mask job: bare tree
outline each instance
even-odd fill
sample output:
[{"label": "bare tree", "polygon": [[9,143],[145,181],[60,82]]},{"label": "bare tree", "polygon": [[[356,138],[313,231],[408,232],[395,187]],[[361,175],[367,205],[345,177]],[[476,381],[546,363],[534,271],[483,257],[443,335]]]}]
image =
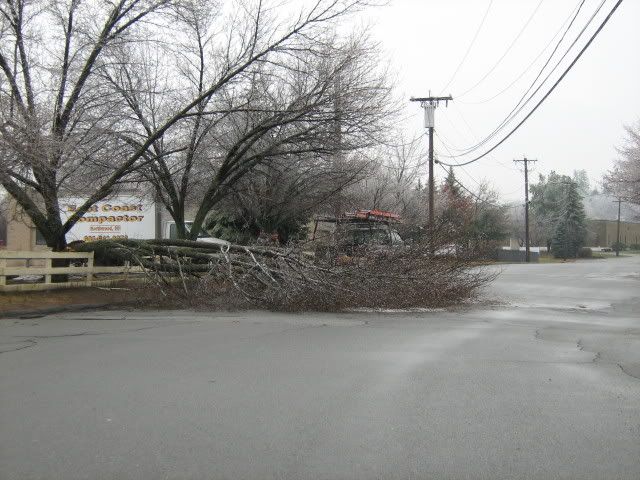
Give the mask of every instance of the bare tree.
[{"label": "bare tree", "polygon": [[617,161],[615,167],[605,175],[604,180],[605,189],[610,193],[621,199],[635,204],[640,205],[640,122],[634,126],[626,126],[627,139],[624,145],[618,149],[621,159]]},{"label": "bare tree", "polygon": [[[203,100],[181,124],[183,134],[169,142],[166,137],[154,145],[155,160],[143,171],[177,224],[179,237],[196,238],[211,210],[229,194],[234,193],[236,199],[248,198],[238,194],[244,187],[257,188],[257,182],[241,182],[244,177],[260,166],[262,178],[279,170],[289,170],[289,179],[303,172],[310,176],[304,180],[300,177],[288,186],[318,184],[318,173],[341,172],[341,181],[333,183],[333,191],[352,183],[354,176],[337,163],[353,166],[351,155],[380,141],[392,112],[391,91],[384,72],[373,67],[379,48],[364,35],[340,38],[329,32],[323,32],[314,37],[306,36],[292,48],[279,50],[267,60],[257,61],[216,94]],[[212,43],[212,38],[196,15],[185,15],[184,20],[191,34],[193,60],[181,72],[192,90],[201,91],[204,76],[218,67],[216,52],[205,52],[205,46]],[[140,84],[156,84],[157,71],[150,71],[153,81],[145,80],[132,84],[130,72],[119,75],[125,81],[113,82],[131,107],[132,112],[146,130],[151,130],[157,114],[150,106],[158,106],[160,102],[149,102],[145,97],[154,94],[136,87]],[[197,207],[190,232],[184,225],[186,203]],[[297,204],[308,211],[299,198],[289,203],[289,207]]]},{"label": "bare tree", "polygon": [[[30,218],[52,248],[61,250],[65,245],[64,235],[73,223],[63,224],[60,214],[60,193],[70,190],[81,179],[87,180],[103,174],[96,165],[104,166],[127,150],[117,138],[103,134],[111,130],[117,119],[107,106],[115,100],[95,80],[94,72],[100,68],[101,58],[112,46],[135,38],[137,26],[166,7],[167,0],[120,1],[113,4],[75,1],[52,1],[45,5],[24,0],[6,0],[0,8],[0,68],[3,72],[0,87],[0,165],[2,185]],[[104,186],[104,197],[116,183],[115,179]]]},{"label": "bare tree", "polygon": [[[0,9],[0,182],[30,218],[52,248],[58,250],[66,247],[65,234],[93,204],[109,195],[136,170],[172,152],[154,148],[180,124],[222,92],[232,92],[234,82],[246,75],[254,64],[269,64],[272,57],[297,51],[301,43],[322,39],[326,26],[368,4],[366,0],[315,0],[287,22],[275,17],[277,10],[258,0],[235,3],[241,13],[225,24],[224,42],[216,42],[217,67],[212,76],[202,80],[200,88],[185,95],[176,95],[149,129],[140,126],[139,119],[125,114],[132,107],[103,75],[137,60],[119,54],[130,51],[127,46],[144,44],[159,60],[163,51],[159,46],[182,36],[174,24],[184,2],[173,3],[168,0],[121,0],[114,2],[52,0],[45,5],[27,0],[5,0]],[[60,199],[69,192],[81,190],[86,194],[86,201],[63,223],[60,213]],[[213,8],[223,13],[225,5],[204,1],[192,2],[202,11]],[[178,89],[182,86],[174,69],[167,77]],[[204,220],[206,205],[198,219]]]},{"label": "bare tree", "polygon": [[424,219],[426,205],[421,186],[420,178],[423,173],[425,155],[420,137],[406,139],[402,135],[398,135],[396,140],[380,149],[376,153],[376,161],[372,162],[371,168],[368,176],[354,188],[352,202],[355,207],[388,210],[399,214],[410,223],[419,223]]},{"label": "bare tree", "polygon": [[329,156],[295,155],[259,165],[249,174],[239,181],[231,194],[216,207],[216,211],[219,225],[215,225],[216,219],[212,218],[211,226],[215,235],[225,231],[224,224],[227,218],[234,219],[236,224],[233,232],[229,232],[232,240],[236,234],[256,237],[259,233],[276,234],[281,242],[286,243],[292,238],[304,238],[306,225],[312,214],[331,210],[332,200],[349,186],[361,180],[366,172],[369,162],[356,154],[337,163]]}]

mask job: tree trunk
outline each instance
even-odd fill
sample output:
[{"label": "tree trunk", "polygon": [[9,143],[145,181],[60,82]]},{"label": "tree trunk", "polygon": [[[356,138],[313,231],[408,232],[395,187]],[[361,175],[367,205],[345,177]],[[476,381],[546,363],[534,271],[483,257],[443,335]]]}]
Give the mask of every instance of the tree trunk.
[{"label": "tree trunk", "polygon": [[177,239],[188,239],[189,232],[186,227],[185,222],[184,207],[182,204],[181,208],[176,209],[174,208],[172,212],[172,217],[175,223],[176,228]]},{"label": "tree trunk", "polygon": [[[62,234],[53,234],[45,236],[47,242],[47,246],[54,252],[64,252],[67,248],[67,244],[65,234],[61,233]],[[54,283],[62,283],[67,282],[69,278],[69,274],[56,274],[51,276],[51,281]],[[63,259],[52,259],[51,263],[52,267],[69,267],[70,263],[69,259]]]}]

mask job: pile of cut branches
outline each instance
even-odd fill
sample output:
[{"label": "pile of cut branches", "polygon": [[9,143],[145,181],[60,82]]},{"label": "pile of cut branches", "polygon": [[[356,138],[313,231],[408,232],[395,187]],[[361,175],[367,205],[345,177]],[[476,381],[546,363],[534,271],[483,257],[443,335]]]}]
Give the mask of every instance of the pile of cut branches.
[{"label": "pile of cut branches", "polygon": [[115,264],[126,262],[142,267],[149,281],[166,297],[183,299],[190,306],[225,305],[225,296],[240,296],[247,307],[258,307],[282,310],[301,310],[334,311],[352,308],[397,308],[440,307],[455,304],[469,299],[484,285],[492,279],[492,274],[481,268],[471,255],[436,255],[432,248],[420,243],[414,245],[391,249],[360,249],[355,256],[331,265],[321,265],[300,248],[282,248],[228,244],[224,245],[183,240],[106,240],[78,245],[77,250],[94,251],[97,264]]},{"label": "pile of cut branches", "polygon": [[185,240],[102,240],[76,245],[76,251],[94,251],[96,264],[111,265],[128,263],[142,267],[147,277],[165,296],[170,293],[188,297],[201,294],[202,290],[196,283],[205,281],[209,286],[230,284],[251,304],[273,307],[290,302],[304,294],[324,295],[338,288],[336,271],[313,264],[313,258],[295,249],[272,248],[229,244],[225,245]]}]

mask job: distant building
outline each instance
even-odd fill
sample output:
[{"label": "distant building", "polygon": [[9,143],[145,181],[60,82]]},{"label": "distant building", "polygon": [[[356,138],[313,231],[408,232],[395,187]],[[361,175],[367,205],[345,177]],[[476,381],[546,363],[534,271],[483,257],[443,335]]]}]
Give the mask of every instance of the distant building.
[{"label": "distant building", "polygon": [[4,247],[9,250],[18,251],[30,251],[47,250],[46,243],[27,215],[18,207],[14,201],[10,201],[4,206],[6,207],[0,215],[3,215],[6,220],[5,227],[5,238]]},{"label": "distant building", "polygon": [[[587,223],[588,234],[586,246],[592,247],[611,247],[617,240],[617,221],[613,220],[588,220]],[[634,222],[620,221],[620,242],[626,245],[636,245],[640,244],[640,223]]]},{"label": "distant building", "polygon": [[[594,193],[584,198],[585,210],[588,218],[587,225],[588,230],[587,247],[611,247],[617,240],[617,227],[618,205],[615,197],[601,193]],[[640,206],[627,203],[623,203],[621,208],[620,241],[626,245],[636,245],[640,243]]]},{"label": "distant building", "polygon": [[[587,218],[592,219],[617,221],[618,209],[617,198],[613,196],[601,193],[593,193],[585,197],[583,201]],[[621,220],[628,222],[636,222],[640,221],[640,206],[623,202],[621,210]]]}]

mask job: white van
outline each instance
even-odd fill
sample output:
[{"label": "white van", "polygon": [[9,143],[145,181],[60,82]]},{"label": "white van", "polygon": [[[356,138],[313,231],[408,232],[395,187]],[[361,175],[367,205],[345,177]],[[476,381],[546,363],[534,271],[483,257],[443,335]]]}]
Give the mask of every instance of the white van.
[{"label": "white van", "polygon": [[[217,244],[228,248],[230,246],[230,242],[222,239],[211,236],[205,232],[201,232],[196,241]],[[177,228],[175,221],[165,221],[165,226],[163,234],[163,238],[168,239],[178,239]],[[185,226],[189,231],[193,223],[193,221],[185,221]]]}]

